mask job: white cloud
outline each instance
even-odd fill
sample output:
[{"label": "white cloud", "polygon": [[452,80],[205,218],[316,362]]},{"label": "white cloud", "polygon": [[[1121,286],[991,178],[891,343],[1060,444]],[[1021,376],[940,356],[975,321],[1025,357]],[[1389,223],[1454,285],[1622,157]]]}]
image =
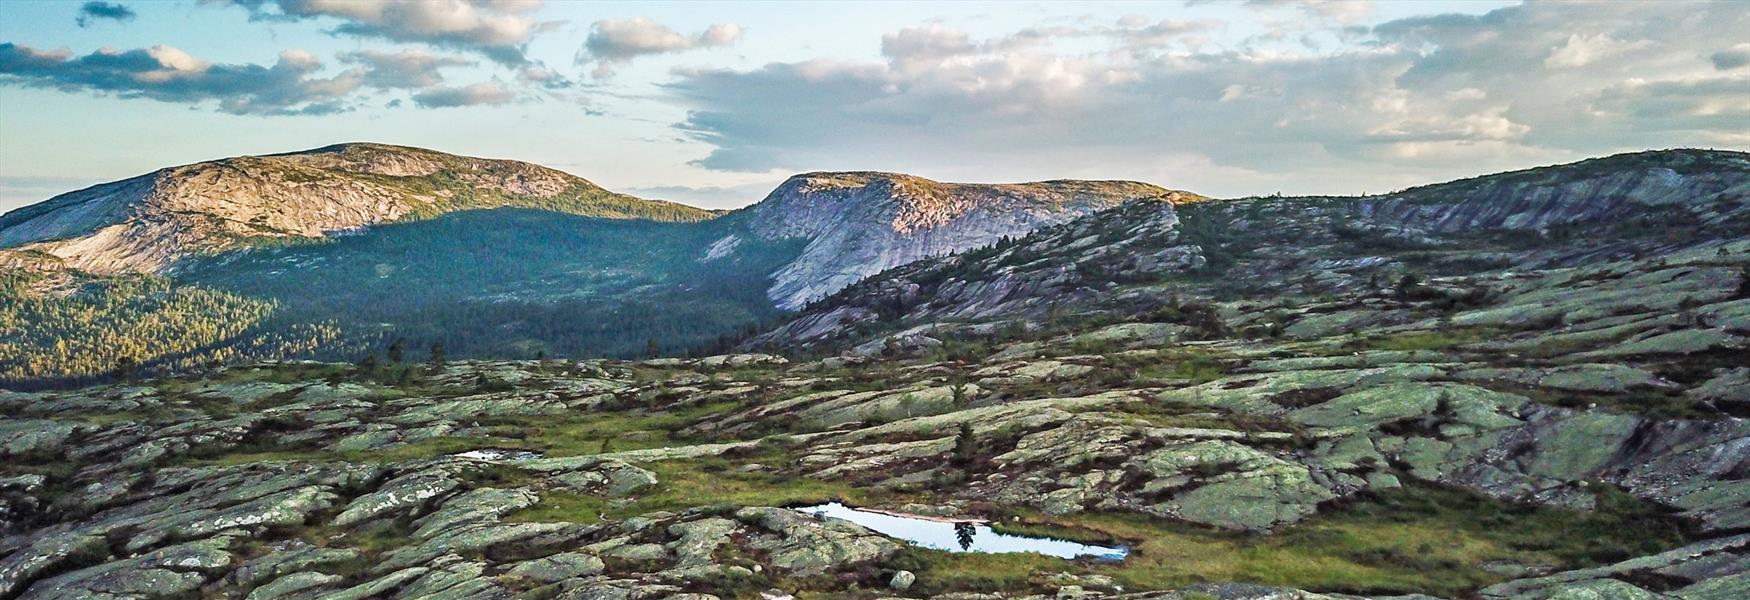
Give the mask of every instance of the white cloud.
[{"label": "white cloud", "polygon": [[1612,58],[1627,52],[1648,47],[1650,42],[1643,40],[1628,42],[1617,40],[1605,33],[1588,36],[1576,33],[1569,36],[1563,44],[1552,49],[1544,65],[1551,68],[1573,68],[1582,67],[1600,60]]},{"label": "white cloud", "polygon": [[1360,20],[1370,14],[1373,8],[1373,0],[1246,0],[1245,4],[1251,8],[1264,10],[1289,8],[1298,10],[1308,15],[1331,20],[1342,23],[1352,23]]},{"label": "white cloud", "polygon": [[80,57],[67,50],[43,50],[11,43],[0,43],[0,84],[28,86],[200,105],[215,104],[220,111],[236,114],[263,115],[320,115],[351,110],[345,99],[362,85],[363,72],[348,70],[327,78],[315,75],[324,67],[312,53],[297,49],[282,50],[275,65],[266,66],[251,64],[217,64],[201,60],[175,47],[164,45],[132,50],[102,49]]},{"label": "white cloud", "polygon": [[424,88],[439,85],[444,81],[440,70],[449,67],[469,66],[476,63],[459,57],[433,54],[422,50],[409,49],[398,52],[367,50],[344,53],[337,57],[343,62],[366,66],[364,81],[365,85],[381,88]]},{"label": "white cloud", "polygon": [[482,82],[463,87],[442,87],[430,89],[413,94],[412,98],[415,104],[422,108],[439,108],[505,104],[511,102],[516,96],[514,92],[497,82]]},{"label": "white cloud", "polygon": [[[1386,22],[1325,53],[1239,49],[1187,51],[1187,44],[1137,50],[1129,42],[1147,19],[1122,19],[1116,28],[1083,27],[1025,31],[983,40],[939,23],[904,29],[882,37],[883,61],[818,60],[771,64],[752,70],[692,69],[666,88],[691,111],[678,128],[714,149],[695,164],[711,169],[742,172],[846,167],[972,173],[1098,171],[1112,175],[1207,179],[1217,192],[1251,192],[1264,185],[1306,190],[1390,187],[1371,172],[1385,170],[1420,180],[1640,148],[1714,144],[1750,132],[1750,69],[1723,70],[1714,54],[1750,29],[1750,6],[1726,3],[1688,5],[1684,12],[1634,2],[1587,5],[1536,3],[1476,15],[1441,15]],[[1244,173],[1293,173],[1294,181],[1248,174],[1245,180],[1213,180],[1203,171],[1174,171],[1148,156],[1195,156]],[[1106,52],[1055,52],[1048,40],[1072,36],[1106,41]],[[1167,27],[1180,36],[1196,35],[1199,27]]]},{"label": "white cloud", "polygon": [[524,46],[542,27],[529,15],[542,4],[534,0],[230,0],[249,10],[254,18],[268,20],[338,19],[342,22],[331,31],[336,34],[379,38],[404,42],[414,42],[477,52],[509,66],[525,64]]},{"label": "white cloud", "polygon": [[742,34],[742,28],[735,24],[714,24],[698,34],[690,36],[683,35],[666,26],[646,18],[639,17],[625,20],[603,20],[595,22],[577,58],[579,64],[594,64],[593,75],[598,78],[611,77],[614,67],[642,56],[677,52],[699,48],[730,46],[737,42]]}]

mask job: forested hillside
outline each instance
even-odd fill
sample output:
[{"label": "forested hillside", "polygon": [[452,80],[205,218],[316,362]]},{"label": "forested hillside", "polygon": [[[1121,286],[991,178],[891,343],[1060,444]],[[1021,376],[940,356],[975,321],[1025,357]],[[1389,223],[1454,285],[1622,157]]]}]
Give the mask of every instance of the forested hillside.
[{"label": "forested hillside", "polygon": [[[440,342],[451,355],[532,358],[543,355],[633,357],[656,352],[679,353],[715,343],[719,337],[770,320],[779,314],[764,297],[770,271],[795,255],[794,244],[752,244],[719,260],[700,261],[710,240],[723,225],[716,222],[678,223],[590,218],[537,210],[502,209],[461,212],[431,220],[384,226],[319,244],[261,250],[215,258],[193,266],[181,281],[275,303],[280,309],[271,320],[276,325],[334,321],[358,344],[383,347],[398,337],[419,350]],[[329,359],[358,359],[333,352],[316,354]]]},{"label": "forested hillside", "polygon": [[271,331],[260,326],[277,311],[272,302],[198,286],[176,284],[165,278],[143,275],[96,279],[14,271],[0,273],[0,385],[8,387],[127,379],[152,370],[185,370],[232,362],[311,355],[319,349],[333,354],[346,353],[341,329],[318,320]]}]

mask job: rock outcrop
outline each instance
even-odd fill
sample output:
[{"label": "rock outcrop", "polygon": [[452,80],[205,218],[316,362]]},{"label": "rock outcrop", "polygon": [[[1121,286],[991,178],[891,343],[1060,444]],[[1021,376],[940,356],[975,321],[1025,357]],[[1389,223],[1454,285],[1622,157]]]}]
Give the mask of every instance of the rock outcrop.
[{"label": "rock outcrop", "polygon": [[1180,203],[1201,200],[1202,196],[1137,182],[1064,180],[1016,184],[962,184],[937,182],[909,175],[867,172],[811,173],[794,176],[735,218],[745,221],[747,227],[717,241],[707,259],[748,241],[801,240],[805,245],[798,257],[775,273],[768,295],[778,307],[793,310],[888,268],[990,244],[1134,200]]}]

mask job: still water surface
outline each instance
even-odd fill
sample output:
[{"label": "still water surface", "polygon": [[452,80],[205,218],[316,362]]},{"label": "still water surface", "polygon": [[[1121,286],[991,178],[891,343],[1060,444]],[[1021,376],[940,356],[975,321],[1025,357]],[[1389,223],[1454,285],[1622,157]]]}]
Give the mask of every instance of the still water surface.
[{"label": "still water surface", "polygon": [[922,518],[899,516],[853,508],[835,502],[821,505],[794,508],[799,512],[822,515],[848,520],[888,536],[908,541],[917,546],[953,552],[1009,553],[1030,552],[1063,558],[1094,557],[1103,560],[1123,560],[1130,550],[1124,546],[1113,547],[1084,544],[1058,539],[1023,536],[998,532],[983,523],[941,521]]}]

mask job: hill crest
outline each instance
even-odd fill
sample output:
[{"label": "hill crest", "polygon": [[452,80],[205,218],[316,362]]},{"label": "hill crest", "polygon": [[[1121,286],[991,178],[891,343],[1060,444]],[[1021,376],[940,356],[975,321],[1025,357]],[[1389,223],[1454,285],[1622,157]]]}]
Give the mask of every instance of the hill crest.
[{"label": "hill crest", "polygon": [[189,256],[255,246],[319,241],[331,233],[385,223],[428,218],[460,210],[509,207],[532,208],[594,217],[692,221],[714,218],[714,213],[693,207],[610,192],[582,178],[542,166],[517,161],[466,157],[417,148],[368,143],[347,143],[291,153],[234,157],[159,169],[151,173],[70,192],[0,216],[0,247],[29,249],[60,258],[67,266],[97,273],[165,272]]}]

